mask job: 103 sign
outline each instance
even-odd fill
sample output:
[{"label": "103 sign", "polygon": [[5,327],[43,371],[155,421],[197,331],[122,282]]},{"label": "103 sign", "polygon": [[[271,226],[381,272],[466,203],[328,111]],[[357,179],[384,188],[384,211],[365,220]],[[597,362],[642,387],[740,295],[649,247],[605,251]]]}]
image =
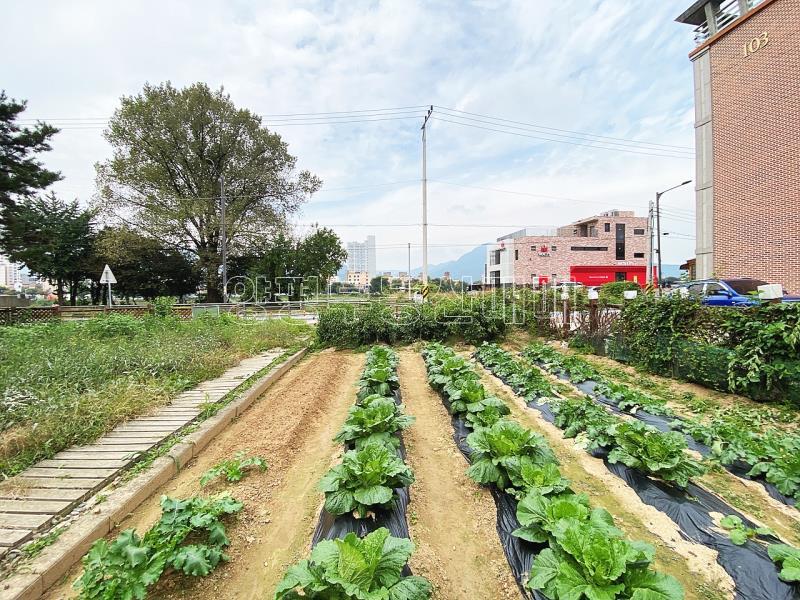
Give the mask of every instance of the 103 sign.
[{"label": "103 sign", "polygon": [[754,38],[748,42],[743,45],[743,56],[747,57],[753,54],[762,48],[769,44],[769,37],[767,32],[763,32],[760,36]]}]

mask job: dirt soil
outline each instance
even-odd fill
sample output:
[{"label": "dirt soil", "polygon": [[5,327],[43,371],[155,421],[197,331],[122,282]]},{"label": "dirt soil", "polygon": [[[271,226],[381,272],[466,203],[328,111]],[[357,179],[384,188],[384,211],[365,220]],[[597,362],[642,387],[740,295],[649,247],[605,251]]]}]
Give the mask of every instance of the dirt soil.
[{"label": "dirt soil", "polygon": [[[364,355],[347,352],[324,351],[310,356],[289,371],[180,473],[146,501],[120,525],[119,530],[131,528],[144,531],[160,517],[159,497],[163,494],[184,498],[193,495],[228,491],[245,505],[228,528],[230,562],[223,564],[205,579],[171,575],[163,577],[148,597],[169,599],[202,598],[206,600],[270,598],[288,566],[307,556],[313,531],[322,502],[322,495],[315,489],[318,481],[343,449],[332,441],[355,398],[355,384],[363,367]],[[237,484],[216,483],[200,489],[199,479],[203,472],[240,450],[267,458],[270,467],[266,473],[252,473]],[[70,585],[81,573],[79,566],[71,571],[65,581],[44,596],[49,599],[75,597]]]},{"label": "dirt soil", "polygon": [[465,473],[468,464],[455,445],[450,418],[439,397],[428,385],[424,363],[419,353],[410,349],[400,351],[399,377],[402,395],[408,413],[416,417],[416,421],[403,435],[407,451],[407,462],[413,469],[416,480],[411,489],[411,500],[408,514],[411,536],[418,549],[409,561],[412,571],[431,580],[435,588],[434,598],[453,600],[467,599],[490,600],[520,598],[519,593],[499,541],[496,529],[496,508],[489,491],[474,483]]},{"label": "dirt soil", "polygon": [[656,547],[655,568],[676,577],[683,585],[688,599],[709,600],[733,597],[733,581],[716,561],[716,551],[684,539],[675,523],[665,514],[643,503],[633,490],[607,470],[600,459],[594,458],[568,439],[563,438],[561,431],[543,419],[537,411],[528,408],[522,399],[501,381],[477,364],[475,365],[488,392],[506,401],[511,411],[511,416],[522,424],[543,435],[559,460],[562,473],[571,481],[571,487],[577,492],[587,494],[593,506],[603,507],[613,515],[618,526],[630,537],[650,543]]}]

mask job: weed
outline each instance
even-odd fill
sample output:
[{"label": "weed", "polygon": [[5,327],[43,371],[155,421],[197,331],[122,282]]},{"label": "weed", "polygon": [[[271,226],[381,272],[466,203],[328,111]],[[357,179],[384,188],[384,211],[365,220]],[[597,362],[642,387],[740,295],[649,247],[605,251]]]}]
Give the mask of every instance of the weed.
[{"label": "weed", "polygon": [[248,469],[254,467],[263,472],[267,470],[267,462],[262,456],[246,457],[245,451],[238,451],[232,459],[224,460],[202,474],[199,485],[203,486],[223,475],[228,483],[238,482],[243,479]]},{"label": "weed", "polygon": [[63,526],[55,528],[46,534],[35,540],[23,546],[21,550],[26,557],[30,559],[37,556],[47,547],[53,544],[68,527]]}]

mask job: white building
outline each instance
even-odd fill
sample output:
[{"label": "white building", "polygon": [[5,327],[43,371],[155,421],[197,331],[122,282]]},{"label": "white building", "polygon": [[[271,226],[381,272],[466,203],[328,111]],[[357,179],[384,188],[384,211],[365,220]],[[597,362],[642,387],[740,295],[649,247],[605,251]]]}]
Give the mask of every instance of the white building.
[{"label": "white building", "polygon": [[15,289],[20,285],[27,283],[27,270],[23,273],[21,264],[11,262],[7,257],[0,255],[0,286],[8,288]]},{"label": "white building", "polygon": [[366,272],[370,278],[376,277],[376,257],[375,236],[369,235],[364,242],[348,242],[347,247],[348,258],[347,261],[347,271],[352,272]]}]

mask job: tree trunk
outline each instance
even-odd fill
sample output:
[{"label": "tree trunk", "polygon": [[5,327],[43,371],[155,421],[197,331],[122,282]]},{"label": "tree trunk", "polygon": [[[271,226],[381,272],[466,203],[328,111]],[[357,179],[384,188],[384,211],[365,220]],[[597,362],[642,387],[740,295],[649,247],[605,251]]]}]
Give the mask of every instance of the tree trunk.
[{"label": "tree trunk", "polygon": [[219,268],[221,264],[221,259],[219,255],[214,252],[208,252],[201,256],[200,265],[205,272],[205,280],[207,292],[206,301],[210,303],[222,303],[221,280],[219,273]]},{"label": "tree trunk", "polygon": [[56,279],[56,290],[57,298],[59,306],[64,306],[64,283],[63,279]]}]

